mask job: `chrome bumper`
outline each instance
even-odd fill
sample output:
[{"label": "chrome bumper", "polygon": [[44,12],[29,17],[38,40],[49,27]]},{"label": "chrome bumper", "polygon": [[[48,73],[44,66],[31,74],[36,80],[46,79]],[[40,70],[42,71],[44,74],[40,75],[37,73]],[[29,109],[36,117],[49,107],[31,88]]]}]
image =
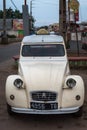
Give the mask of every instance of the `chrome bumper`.
[{"label": "chrome bumper", "polygon": [[67,114],[74,113],[79,111],[79,107],[70,108],[66,108],[54,110],[36,110],[32,109],[18,108],[13,107],[11,108],[13,112],[18,113],[31,114]]}]

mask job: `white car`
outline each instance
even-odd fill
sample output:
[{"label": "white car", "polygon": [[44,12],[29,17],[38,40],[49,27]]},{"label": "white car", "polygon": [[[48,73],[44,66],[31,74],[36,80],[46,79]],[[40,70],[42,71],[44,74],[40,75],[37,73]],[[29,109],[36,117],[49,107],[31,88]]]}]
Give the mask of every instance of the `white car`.
[{"label": "white car", "polygon": [[70,75],[69,63],[68,62],[65,45],[64,42],[63,37],[58,35],[51,34],[49,35],[33,35],[24,37],[21,44],[20,55],[18,71],[18,75],[12,75],[8,76],[6,83],[6,95],[7,109],[9,114],[16,113],[37,114],[63,114],[74,113],[78,115],[76,116],[81,116],[82,112],[82,108],[84,101],[84,84],[83,80],[80,76],[76,75]]}]

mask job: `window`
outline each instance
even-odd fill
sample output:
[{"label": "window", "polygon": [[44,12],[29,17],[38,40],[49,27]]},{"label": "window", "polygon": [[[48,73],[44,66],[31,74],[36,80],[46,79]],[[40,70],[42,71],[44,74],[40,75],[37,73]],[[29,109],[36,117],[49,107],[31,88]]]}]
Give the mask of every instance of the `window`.
[{"label": "window", "polygon": [[24,45],[22,48],[22,56],[26,57],[27,56],[32,56],[41,57],[54,56],[52,57],[60,56],[64,56],[65,55],[64,46],[61,44],[45,44],[43,45],[39,44],[37,45]]}]

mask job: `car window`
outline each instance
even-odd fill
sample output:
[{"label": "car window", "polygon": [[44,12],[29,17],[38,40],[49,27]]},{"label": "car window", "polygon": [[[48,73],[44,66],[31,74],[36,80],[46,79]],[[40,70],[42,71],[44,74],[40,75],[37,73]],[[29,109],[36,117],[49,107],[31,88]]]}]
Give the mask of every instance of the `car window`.
[{"label": "car window", "polygon": [[61,44],[47,44],[43,45],[39,44],[40,45],[23,45],[22,50],[22,56],[26,57],[27,56],[35,56],[39,57],[42,56],[40,57],[53,56],[53,57],[60,56],[64,56],[65,55],[64,46]]}]

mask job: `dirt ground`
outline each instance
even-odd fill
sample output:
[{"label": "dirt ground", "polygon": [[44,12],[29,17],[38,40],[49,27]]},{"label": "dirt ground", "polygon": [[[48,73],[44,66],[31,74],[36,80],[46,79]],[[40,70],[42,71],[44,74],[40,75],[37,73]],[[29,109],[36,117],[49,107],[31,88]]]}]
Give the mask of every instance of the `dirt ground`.
[{"label": "dirt ground", "polygon": [[19,115],[21,116],[10,117],[7,112],[6,110],[6,106],[5,91],[5,84],[7,76],[13,74],[17,74],[17,67],[15,65],[13,60],[9,60],[0,64],[0,130],[32,130],[44,130],[42,129],[49,130],[59,130],[57,129],[67,130],[67,129],[71,130],[75,129],[76,130],[78,129],[85,130],[87,129],[87,69],[71,69],[71,73],[73,74],[77,74],[81,76],[82,76],[83,79],[85,83],[85,97],[84,108],[84,112],[82,117],[78,119],[74,118],[73,117],[68,115],[50,116],[32,116],[34,115],[29,116]]}]

